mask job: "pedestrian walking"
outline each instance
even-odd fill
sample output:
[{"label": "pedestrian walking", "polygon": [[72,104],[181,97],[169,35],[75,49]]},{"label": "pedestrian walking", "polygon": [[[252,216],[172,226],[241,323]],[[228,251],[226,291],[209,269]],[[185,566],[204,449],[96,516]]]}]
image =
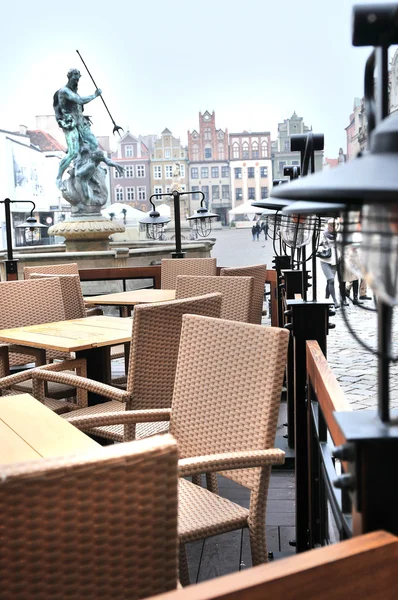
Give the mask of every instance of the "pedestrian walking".
[{"label": "pedestrian walking", "polygon": [[252,229],[252,241],[255,241],[256,237],[256,226],[257,225],[253,224]]},{"label": "pedestrian walking", "polygon": [[268,218],[266,218],[266,220],[261,222],[261,232],[265,233],[264,234],[264,239],[267,240],[268,234]]},{"label": "pedestrian walking", "polygon": [[258,222],[258,220],[255,225],[256,240],[259,241],[259,238],[261,230],[260,226]]},{"label": "pedestrian walking", "polygon": [[[338,223],[336,219],[329,219],[325,228],[322,234],[321,241],[317,255],[320,259],[321,268],[326,278],[326,289],[325,296],[327,300],[331,296],[333,300],[335,308],[340,308],[340,305],[337,300],[335,289],[335,278],[337,270],[338,258],[336,247],[336,242]],[[344,297],[342,301],[346,301]]]}]

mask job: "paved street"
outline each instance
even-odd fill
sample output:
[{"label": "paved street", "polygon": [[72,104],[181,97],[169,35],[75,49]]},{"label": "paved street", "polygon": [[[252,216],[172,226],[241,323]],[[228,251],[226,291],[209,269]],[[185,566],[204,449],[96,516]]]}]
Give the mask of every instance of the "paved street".
[{"label": "paved street", "polygon": [[[377,372],[376,357],[364,349],[356,342],[348,331],[343,319],[341,308],[331,320],[337,327],[329,332],[328,341],[328,360],[353,410],[375,408],[377,404]],[[217,263],[222,266],[242,266],[250,264],[265,263],[272,268],[272,258],[274,254],[271,240],[265,242],[262,233],[260,241],[252,242],[251,229],[224,229],[220,231],[216,230],[212,235],[217,240],[211,255],[217,258]],[[377,325],[375,313],[366,311],[351,304],[344,309],[349,322],[353,328],[367,344],[375,349],[377,342]],[[391,408],[398,408],[398,365],[394,364],[391,368]],[[318,299],[324,298],[325,280],[319,267],[318,272]],[[373,308],[373,301],[367,301],[364,306]],[[393,339],[398,340],[395,327]],[[398,353],[398,344],[395,344],[395,353]]]}]

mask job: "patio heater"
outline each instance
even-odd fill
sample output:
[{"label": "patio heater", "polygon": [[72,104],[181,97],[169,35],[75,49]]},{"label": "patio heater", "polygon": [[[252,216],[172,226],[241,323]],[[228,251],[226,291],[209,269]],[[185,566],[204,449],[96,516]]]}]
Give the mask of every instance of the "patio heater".
[{"label": "patio heater", "polygon": [[7,255],[7,259],[4,261],[6,266],[6,280],[16,280],[18,277],[17,260],[13,259],[12,236],[11,211],[11,204],[16,203],[27,203],[32,205],[31,213],[24,223],[17,226],[19,228],[28,228],[32,232],[36,229],[48,228],[47,226],[38,222],[36,218],[32,216],[36,206],[33,201],[11,200],[7,198],[0,200],[0,204],[4,204],[5,212],[6,233]]},{"label": "patio heater", "polygon": [[[376,46],[368,59],[365,70],[365,102],[370,140],[369,150],[361,153],[352,161],[335,170],[319,173],[284,186],[283,198],[324,204],[326,202],[339,205],[343,223],[341,240],[343,253],[353,244],[359,228],[362,237],[355,250],[355,264],[350,265],[358,270],[377,296],[378,332],[377,356],[378,360],[378,409],[376,414],[372,411],[335,413],[335,418],[348,443],[336,450],[335,456],[348,462],[350,471],[335,482],[336,487],[344,487],[352,492],[353,503],[360,518],[360,524],[356,532],[365,532],[383,528],[398,535],[398,517],[396,509],[398,494],[392,475],[395,471],[398,449],[398,418],[390,413],[389,386],[390,363],[397,362],[398,356],[393,356],[391,334],[393,309],[398,303],[398,116],[397,112],[388,116],[388,46],[398,43],[398,4],[377,5],[373,4],[353,7],[353,46]],[[275,197],[282,197],[281,191],[276,187],[271,194]],[[356,335],[362,347],[370,348]],[[296,213],[301,209],[296,203]],[[375,68],[378,75],[374,79]],[[314,210],[320,205],[315,203]]]},{"label": "patio heater", "polygon": [[172,196],[174,203],[175,227],[175,236],[176,250],[172,254],[172,258],[184,258],[186,253],[182,251],[181,234],[180,207],[180,197],[184,195],[190,195],[198,193],[202,195],[201,207],[192,215],[187,219],[193,221],[194,228],[198,235],[202,237],[208,236],[211,231],[211,219],[218,218],[219,215],[209,212],[204,205],[205,196],[203,192],[199,191],[189,191],[179,192],[177,189],[170,193],[153,194],[149,200],[153,209],[148,216],[142,218],[138,223],[145,224],[147,238],[152,239],[162,239],[164,229],[164,225],[171,220],[167,217],[162,217],[155,207],[152,198],[158,198],[164,196]]}]

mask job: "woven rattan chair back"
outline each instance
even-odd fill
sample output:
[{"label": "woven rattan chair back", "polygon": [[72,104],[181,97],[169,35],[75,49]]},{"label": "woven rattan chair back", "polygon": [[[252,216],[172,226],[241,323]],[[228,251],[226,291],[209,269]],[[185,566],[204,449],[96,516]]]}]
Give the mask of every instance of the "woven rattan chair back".
[{"label": "woven rattan chair back", "polygon": [[[5,282],[0,282],[0,329],[12,328],[65,320],[65,313],[60,282],[57,277],[52,280],[48,279],[38,280],[24,280]],[[10,353],[9,358],[10,367],[32,362],[32,357],[29,355]]]},{"label": "woven rattan chair back", "polygon": [[217,273],[216,258],[185,258],[183,259],[162,259],[161,266],[161,285],[162,289],[176,289],[176,279],[178,275],[207,276],[215,276]]},{"label": "woven rattan chair back", "polygon": [[[289,336],[287,330],[185,314],[183,321],[173,400],[170,433],[177,438],[180,458],[238,451],[250,451],[272,448],[274,444]],[[231,471],[223,474],[254,491],[258,491],[260,468]]]},{"label": "woven rattan chair back", "polygon": [[217,292],[221,293],[223,297],[221,308],[221,318],[231,320],[248,322],[249,320],[254,281],[252,277],[236,277],[222,278],[217,276],[209,277],[177,276],[176,297],[177,299]]},{"label": "woven rattan chair back", "polygon": [[65,274],[61,275],[37,273],[30,273],[30,279],[56,278],[60,280],[61,287],[66,320],[82,318],[86,317],[86,310],[83,297],[79,275],[75,275]]},{"label": "woven rattan chair back", "polygon": [[57,275],[79,275],[78,264],[76,263],[67,263],[69,264],[51,265],[38,265],[24,268],[24,279],[29,279],[32,273],[37,273]]},{"label": "woven rattan chair back", "polygon": [[37,598],[41,600],[53,600],[67,598],[95,599],[126,598],[137,600],[175,589],[177,580],[177,450],[175,442],[169,434],[131,443],[109,446],[87,455],[47,459],[3,466],[0,482],[0,508],[2,524],[0,528],[0,598]]},{"label": "woven rattan chair back", "polygon": [[267,273],[267,266],[263,264],[244,267],[222,268],[220,275],[223,276],[248,276],[253,277],[254,281],[253,286],[253,291],[251,299],[250,317],[248,322],[255,324],[261,324],[264,298],[264,289]]},{"label": "woven rattan chair back", "polygon": [[167,408],[171,406],[179,347],[182,318],[184,314],[206,315],[219,319],[222,299],[221,294],[209,294],[202,297],[136,306],[134,312],[133,329],[127,383],[127,389],[131,394],[131,400],[126,408],[140,409]]}]

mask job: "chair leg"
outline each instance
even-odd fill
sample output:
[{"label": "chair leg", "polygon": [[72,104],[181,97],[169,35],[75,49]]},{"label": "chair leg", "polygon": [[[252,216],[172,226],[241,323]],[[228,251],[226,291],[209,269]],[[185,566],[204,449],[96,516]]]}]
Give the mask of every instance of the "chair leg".
[{"label": "chair leg", "polygon": [[213,493],[219,495],[218,482],[216,473],[206,473],[206,479],[207,489]]},{"label": "chair leg", "polygon": [[193,475],[192,478],[192,483],[194,483],[196,485],[201,486],[201,476],[200,474],[198,475]]},{"label": "chair leg", "polygon": [[268,560],[266,537],[265,524],[261,524],[254,525],[249,525],[250,543],[251,549],[252,561],[253,567],[267,562]]},{"label": "chair leg", "polygon": [[179,548],[179,579],[183,587],[190,586],[190,580],[188,564],[185,545],[186,544],[180,543]]}]

